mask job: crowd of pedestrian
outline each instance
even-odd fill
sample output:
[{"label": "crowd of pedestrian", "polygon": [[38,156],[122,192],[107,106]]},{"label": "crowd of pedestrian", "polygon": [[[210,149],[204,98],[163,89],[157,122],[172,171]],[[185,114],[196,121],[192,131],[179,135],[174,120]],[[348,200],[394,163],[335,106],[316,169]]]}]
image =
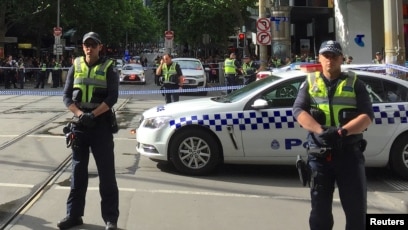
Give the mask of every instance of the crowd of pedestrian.
[{"label": "crowd of pedestrian", "polygon": [[45,56],[40,58],[34,57],[25,57],[23,56],[15,58],[11,54],[0,60],[0,84],[4,86],[4,89],[24,89],[27,82],[35,88],[44,88],[46,84],[50,84],[52,88],[63,87],[68,68],[72,65],[72,58],[61,56],[58,61],[55,57],[51,57]]}]

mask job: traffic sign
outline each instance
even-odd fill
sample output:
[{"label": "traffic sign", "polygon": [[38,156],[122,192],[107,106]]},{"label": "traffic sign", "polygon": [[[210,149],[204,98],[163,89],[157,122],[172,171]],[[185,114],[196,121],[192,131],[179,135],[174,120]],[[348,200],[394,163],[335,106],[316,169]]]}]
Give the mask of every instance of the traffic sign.
[{"label": "traffic sign", "polygon": [[283,22],[288,22],[289,20],[289,18],[288,17],[278,16],[272,16],[271,18],[270,16],[270,21],[276,21],[274,22],[278,21]]},{"label": "traffic sign", "polygon": [[61,55],[63,54],[63,50],[64,46],[60,44],[54,44],[53,49],[53,50],[54,55]]},{"label": "traffic sign", "polygon": [[174,36],[174,32],[172,31],[165,31],[165,39],[169,40],[173,40]]},{"label": "traffic sign", "polygon": [[261,31],[269,31],[271,26],[271,24],[270,19],[266,18],[259,18],[257,21],[257,29]]},{"label": "traffic sign", "polygon": [[55,27],[53,28],[54,34],[55,37],[60,37],[62,34],[62,28],[60,27]]},{"label": "traffic sign", "polygon": [[270,32],[264,31],[262,32],[258,32],[257,35],[257,43],[261,45],[270,45],[272,40],[272,37]]}]

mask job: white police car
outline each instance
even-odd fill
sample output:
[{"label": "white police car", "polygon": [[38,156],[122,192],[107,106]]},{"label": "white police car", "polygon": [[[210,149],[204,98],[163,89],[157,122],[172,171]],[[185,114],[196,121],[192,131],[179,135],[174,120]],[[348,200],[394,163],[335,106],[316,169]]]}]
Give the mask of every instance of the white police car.
[{"label": "white police car", "polygon": [[[296,70],[275,73],[271,76],[252,83],[225,96],[188,100],[155,107],[144,112],[140,126],[136,133],[137,145],[136,149],[142,155],[158,161],[169,161],[182,173],[193,175],[201,175],[212,172],[219,163],[271,164],[294,165],[298,154],[305,155],[305,141],[307,132],[295,120],[292,113],[292,107],[300,85],[305,79],[307,73]],[[363,135],[369,143],[365,152],[366,160],[366,165],[372,167],[381,167],[389,165],[394,172],[408,180],[408,82],[403,80],[381,74],[362,71],[355,71],[358,75],[367,85],[373,104],[375,115],[373,123]]]},{"label": "white police car", "polygon": [[[261,71],[256,74],[256,80],[259,80],[268,77],[277,72],[283,72],[295,70],[300,70],[302,65],[303,66],[314,66],[316,67],[321,65],[319,64],[312,64],[305,62],[295,62],[290,64],[283,67],[277,68],[275,68],[271,70],[267,70]],[[343,70],[359,70],[372,72],[381,73],[385,74],[386,70],[386,65],[384,64],[374,64],[371,63],[367,64],[343,64],[342,67]]]}]

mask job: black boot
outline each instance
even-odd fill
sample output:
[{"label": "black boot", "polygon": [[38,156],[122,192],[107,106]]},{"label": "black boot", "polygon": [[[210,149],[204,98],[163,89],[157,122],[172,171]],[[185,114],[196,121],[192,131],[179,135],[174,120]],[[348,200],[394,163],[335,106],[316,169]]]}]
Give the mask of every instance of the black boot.
[{"label": "black boot", "polygon": [[62,230],[63,229],[67,229],[71,228],[75,226],[82,225],[83,223],[83,221],[81,217],[76,217],[76,218],[68,216],[62,219],[62,220],[58,222],[57,226]]}]

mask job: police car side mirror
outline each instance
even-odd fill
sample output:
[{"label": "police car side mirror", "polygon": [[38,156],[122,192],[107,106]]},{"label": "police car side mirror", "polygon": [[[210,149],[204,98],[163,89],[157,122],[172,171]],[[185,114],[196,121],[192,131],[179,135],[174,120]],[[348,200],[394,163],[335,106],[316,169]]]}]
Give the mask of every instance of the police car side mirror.
[{"label": "police car side mirror", "polygon": [[254,109],[263,109],[268,107],[268,102],[266,100],[262,99],[256,99],[252,105],[250,106]]}]

